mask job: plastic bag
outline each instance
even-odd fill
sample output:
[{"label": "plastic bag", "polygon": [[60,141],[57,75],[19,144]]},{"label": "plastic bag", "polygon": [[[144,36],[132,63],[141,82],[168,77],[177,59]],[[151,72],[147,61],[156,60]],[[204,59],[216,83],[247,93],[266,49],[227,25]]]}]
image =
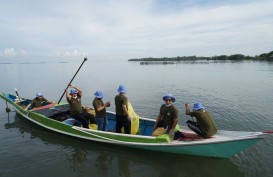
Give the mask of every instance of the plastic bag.
[{"label": "plastic bag", "polygon": [[[139,127],[139,115],[136,113],[135,112],[130,102],[128,100],[128,111],[129,115],[132,119],[131,120],[131,134],[135,134],[134,135],[138,133]],[[121,131],[122,132],[124,133],[124,128],[122,128]]]},{"label": "plastic bag", "polygon": [[98,128],[97,124],[89,124],[89,129],[96,130],[98,130]]},{"label": "plastic bag", "polygon": [[131,123],[131,134],[137,134],[139,127],[139,115],[136,113],[135,112],[130,102],[128,102],[128,112],[130,117],[132,118]]}]

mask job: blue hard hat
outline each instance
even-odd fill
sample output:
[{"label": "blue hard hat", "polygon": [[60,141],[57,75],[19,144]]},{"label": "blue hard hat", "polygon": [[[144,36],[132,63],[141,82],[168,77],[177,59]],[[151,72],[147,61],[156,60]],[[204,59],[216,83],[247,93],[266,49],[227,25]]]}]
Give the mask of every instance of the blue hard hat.
[{"label": "blue hard hat", "polygon": [[96,98],[103,98],[104,96],[103,92],[101,91],[96,91],[94,94]]},{"label": "blue hard hat", "polygon": [[120,93],[125,93],[126,91],[126,89],[124,85],[119,85],[118,89],[116,90]]},{"label": "blue hard hat", "polygon": [[201,103],[195,103],[193,106],[193,111],[198,111],[196,110],[204,109],[204,108]]},{"label": "blue hard hat", "polygon": [[41,93],[37,93],[36,96],[36,98],[41,97],[44,95]]},{"label": "blue hard hat", "polygon": [[166,101],[166,99],[171,99],[173,103],[174,101],[175,103],[175,98],[172,94],[168,93],[170,94],[166,94],[163,98],[164,101]]},{"label": "blue hard hat", "polygon": [[78,92],[76,89],[72,88],[70,91],[70,95],[75,94],[79,93]]}]

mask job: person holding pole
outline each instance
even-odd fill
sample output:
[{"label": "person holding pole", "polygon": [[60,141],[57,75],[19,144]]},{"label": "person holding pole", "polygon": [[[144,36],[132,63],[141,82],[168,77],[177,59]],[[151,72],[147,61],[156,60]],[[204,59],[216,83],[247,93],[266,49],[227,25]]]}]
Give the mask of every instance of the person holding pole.
[{"label": "person holding pole", "polygon": [[69,86],[72,82],[81,68],[85,62],[86,60],[87,62],[87,58],[88,57],[84,58],[84,60],[80,66],[71,80],[64,91],[58,102],[58,105],[60,103],[63,97],[66,92],[66,90],[67,90]]},{"label": "person holding pole", "polygon": [[88,124],[89,120],[84,116],[82,106],[81,104],[82,90],[78,87],[70,83],[67,86],[71,88],[69,93],[68,88],[66,90],[66,98],[70,106],[70,115],[81,123],[84,128],[89,128]]}]

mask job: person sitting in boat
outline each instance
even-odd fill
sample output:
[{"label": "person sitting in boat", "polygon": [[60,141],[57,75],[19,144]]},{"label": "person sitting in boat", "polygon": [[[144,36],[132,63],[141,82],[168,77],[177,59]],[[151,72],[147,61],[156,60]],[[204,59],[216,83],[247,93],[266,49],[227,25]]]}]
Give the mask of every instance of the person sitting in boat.
[{"label": "person sitting in boat", "polygon": [[116,133],[121,133],[121,130],[123,126],[124,128],[125,134],[130,134],[131,132],[131,117],[129,116],[128,107],[128,100],[126,96],[125,97],[126,89],[124,85],[120,85],[117,90],[120,93],[115,97],[116,115]]},{"label": "person sitting in boat", "polygon": [[82,91],[79,87],[75,86],[76,85],[69,84],[70,89],[71,87],[70,93],[67,88],[66,91],[66,98],[70,106],[70,116],[77,120],[81,123],[84,128],[89,128],[88,123],[89,122],[88,118],[84,116],[82,107],[81,103]]},{"label": "person sitting in boat", "polygon": [[174,130],[178,122],[178,110],[173,104],[175,101],[175,97],[171,94],[165,94],[167,95],[163,96],[163,99],[165,102],[166,103],[161,105],[159,114],[157,118],[154,126],[154,130],[155,130],[159,127],[164,127],[169,135],[172,137],[174,136]]},{"label": "person sitting in boat", "polygon": [[108,107],[110,106],[110,102],[106,102],[104,105],[104,101],[103,103],[102,99],[104,96],[103,92],[101,91],[97,91],[94,93],[95,97],[93,101],[93,106],[95,110],[95,118],[97,122],[98,128],[98,130],[104,131],[106,130],[107,122],[106,111],[106,107]]},{"label": "person sitting in boat", "polygon": [[49,100],[48,100],[44,98],[42,93],[37,93],[35,98],[29,103],[25,109],[26,110],[28,110],[30,107],[35,108],[43,106],[47,103],[49,104],[54,102]]},{"label": "person sitting in boat", "polygon": [[201,103],[195,103],[193,106],[193,110],[191,113],[190,109],[190,105],[187,103],[185,104],[186,110],[186,115],[189,115],[196,118],[196,121],[188,120],[186,123],[189,128],[193,131],[200,136],[204,138],[208,138],[214,135],[217,131],[217,129],[214,121],[210,113],[207,111],[205,109],[202,105]]}]

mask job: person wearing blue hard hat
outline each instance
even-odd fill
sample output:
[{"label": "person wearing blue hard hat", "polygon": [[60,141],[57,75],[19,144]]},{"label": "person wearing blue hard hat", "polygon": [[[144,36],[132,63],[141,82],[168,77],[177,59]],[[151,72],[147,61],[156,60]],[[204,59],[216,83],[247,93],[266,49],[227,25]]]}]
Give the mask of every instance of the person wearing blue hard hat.
[{"label": "person wearing blue hard hat", "polygon": [[25,109],[26,110],[28,110],[31,106],[32,110],[34,108],[36,108],[47,105],[48,104],[53,103],[55,102],[45,99],[42,93],[37,93],[35,98],[29,103]]},{"label": "person wearing blue hard hat", "polygon": [[94,94],[95,97],[93,101],[93,106],[95,110],[95,118],[97,122],[98,128],[98,130],[104,131],[106,130],[107,122],[106,111],[106,107],[108,107],[110,106],[110,102],[103,103],[102,99],[104,96],[103,92],[101,91],[96,91]]},{"label": "person wearing blue hard hat", "polygon": [[70,95],[76,94],[80,92],[74,88],[71,88],[70,93]]},{"label": "person wearing blue hard hat", "polygon": [[116,133],[121,133],[122,126],[123,128],[124,126],[124,130],[126,134],[130,134],[131,132],[131,117],[129,116],[128,109],[128,100],[126,96],[125,97],[126,89],[124,85],[119,85],[118,89],[116,90],[120,93],[115,97],[116,115]]},{"label": "person wearing blue hard hat", "polygon": [[195,103],[193,106],[192,111],[190,111],[190,106],[187,102],[185,105],[186,109],[186,115],[189,115],[196,118],[196,121],[192,120],[188,120],[186,123],[189,128],[193,131],[200,136],[204,137],[202,138],[207,138],[213,136],[217,131],[217,129],[214,121],[210,113],[207,111],[205,109],[202,105],[201,103]]},{"label": "person wearing blue hard hat", "polygon": [[66,98],[70,106],[70,116],[74,118],[80,122],[84,128],[89,128],[89,122],[88,117],[85,116],[85,114],[83,114],[82,103],[81,105],[82,90],[78,87],[70,83],[69,84],[68,86],[71,88],[69,92],[67,88],[66,91]]},{"label": "person wearing blue hard hat", "polygon": [[162,98],[164,102],[166,103],[161,105],[159,114],[156,120],[154,127],[154,129],[157,129],[159,127],[164,127],[167,131],[168,135],[169,134],[172,138],[174,134],[174,130],[178,122],[178,109],[172,104],[175,102],[175,98],[171,93],[167,94]]},{"label": "person wearing blue hard hat", "polygon": [[118,89],[116,90],[120,93],[126,93],[126,89],[124,85],[119,85]]}]

